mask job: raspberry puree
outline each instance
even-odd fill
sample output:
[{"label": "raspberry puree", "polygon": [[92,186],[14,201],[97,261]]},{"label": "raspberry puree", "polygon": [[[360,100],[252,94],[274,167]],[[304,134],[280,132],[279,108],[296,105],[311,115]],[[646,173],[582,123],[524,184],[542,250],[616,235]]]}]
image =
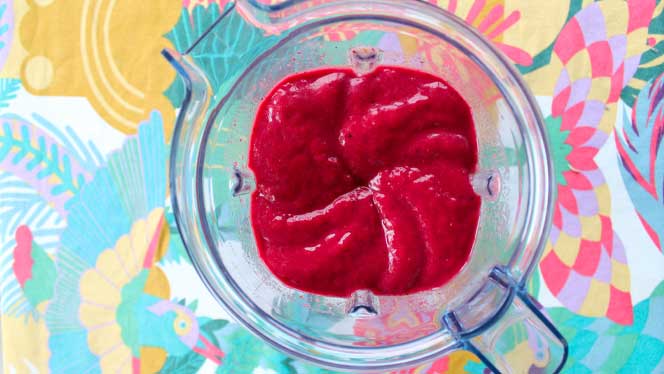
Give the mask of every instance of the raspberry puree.
[{"label": "raspberry puree", "polygon": [[359,75],[349,68],[328,68],[291,75],[278,83],[259,106],[251,138],[249,164],[256,176],[257,190],[252,194],[251,219],[260,255],[274,275],[291,287],[314,293],[335,296],[347,296],[357,289],[368,289],[377,294],[407,294],[440,286],[454,276],[467,261],[474,240],[481,200],[473,191],[469,176],[477,166],[477,141],[469,106],[458,92],[441,79],[424,72],[398,67],[382,66],[367,74]]}]

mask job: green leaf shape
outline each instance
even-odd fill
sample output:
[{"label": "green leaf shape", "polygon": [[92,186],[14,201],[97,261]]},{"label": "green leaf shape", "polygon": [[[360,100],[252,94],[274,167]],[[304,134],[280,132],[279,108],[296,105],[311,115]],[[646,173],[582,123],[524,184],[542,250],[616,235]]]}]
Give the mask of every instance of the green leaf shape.
[{"label": "green leaf shape", "polygon": [[[212,32],[193,49],[189,54],[197,66],[204,71],[215,95],[231,82],[233,77],[247,67],[248,63],[279,38],[272,36],[263,36],[261,30],[248,24],[237,11],[231,11],[215,28]],[[166,36],[174,45],[177,50],[183,52],[193,44],[223,13],[218,4],[214,3],[207,6],[196,5],[190,13],[185,7],[175,27]],[[176,79],[165,93],[175,107],[179,107],[182,101],[184,92],[184,86],[181,79]]]},{"label": "green leaf shape", "polygon": [[24,291],[26,297],[34,309],[42,302],[51,299],[54,291],[53,286],[55,284],[56,272],[54,262],[44,250],[43,248],[33,241],[31,252],[31,257],[33,261],[32,270],[32,277],[25,282]]},{"label": "green leaf shape", "polygon": [[133,357],[140,357],[140,344],[138,332],[140,331],[140,313],[137,313],[137,306],[143,294],[143,290],[148,276],[148,270],[142,270],[140,274],[123,287],[121,293],[121,302],[118,306],[116,312],[116,319],[121,331],[122,341],[131,349]]},{"label": "green leaf shape", "polygon": [[89,140],[86,143],[72,127],[68,125],[57,125],[51,122],[44,117],[36,113],[32,113],[32,118],[35,124],[52,136],[53,140],[59,144],[76,159],[81,167],[92,175],[100,166],[104,164],[105,157],[101,153],[93,141]]},{"label": "green leaf shape", "polygon": [[[206,335],[208,337],[214,341],[212,342],[218,343],[216,338],[215,333],[225,327],[229,322],[225,320],[219,319],[210,320],[206,321],[202,324],[200,328]],[[194,300],[195,303],[199,300]]]},{"label": "green leaf shape", "polygon": [[185,355],[179,356],[169,356],[159,372],[161,374],[193,374],[198,372],[198,371],[205,361],[204,357],[193,351],[191,351]]},{"label": "green leaf shape", "polygon": [[256,368],[260,367],[270,369],[279,374],[294,374],[293,367],[290,365],[291,359],[260,340],[247,331],[243,327],[233,324],[226,327],[222,332],[222,348],[226,355],[216,372],[218,374],[245,373],[252,373]]},{"label": "green leaf shape", "polygon": [[568,138],[570,131],[565,131],[561,130],[562,121],[562,117],[554,117],[550,116],[545,119],[546,128],[549,138],[554,164],[554,171],[557,184],[565,186],[567,182],[564,177],[564,172],[570,170],[569,162],[567,161],[567,157],[573,149],[572,146],[566,143],[566,139]]},{"label": "green leaf shape", "polygon": [[[17,118],[3,117],[0,121],[0,162],[7,161],[11,165],[20,169],[38,181],[43,181],[48,177],[55,176],[58,182],[51,187],[50,194],[56,196],[68,192],[75,195],[85,182],[85,177],[76,159],[72,160],[67,151],[39,130],[31,127],[25,122]],[[77,172],[71,170],[74,162]]]}]

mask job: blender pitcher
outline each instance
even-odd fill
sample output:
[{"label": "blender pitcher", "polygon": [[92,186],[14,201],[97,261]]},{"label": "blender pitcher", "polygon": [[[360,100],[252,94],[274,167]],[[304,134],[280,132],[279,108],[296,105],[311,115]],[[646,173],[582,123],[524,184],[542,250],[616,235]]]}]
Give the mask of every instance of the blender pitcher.
[{"label": "blender pitcher", "polygon": [[[162,52],[184,80],[185,94],[173,137],[170,170],[172,201],[178,227],[194,266],[214,297],[246,328],[287,354],[330,368],[358,372],[381,372],[417,365],[462,348],[474,352],[494,373],[558,372],[567,358],[567,343],[525,290],[525,284],[545,245],[552,214],[553,192],[552,166],[544,125],[535,101],[511,64],[486,39],[453,15],[425,2],[384,0],[364,1],[337,0],[283,1],[236,0],[222,10],[212,4],[207,10],[219,17],[182,54],[168,49]],[[287,287],[273,276],[259,257],[249,218],[250,196],[256,184],[248,165],[249,138],[258,105],[271,88],[287,75],[324,66],[351,66],[360,73],[380,64],[406,66],[435,74],[450,83],[469,102],[476,127],[479,155],[478,171],[472,176],[472,186],[483,199],[476,239],[468,262],[450,282],[433,290],[402,296],[384,296],[361,290],[346,298],[319,296]],[[236,32],[238,25],[258,36],[245,45],[237,45]]]}]

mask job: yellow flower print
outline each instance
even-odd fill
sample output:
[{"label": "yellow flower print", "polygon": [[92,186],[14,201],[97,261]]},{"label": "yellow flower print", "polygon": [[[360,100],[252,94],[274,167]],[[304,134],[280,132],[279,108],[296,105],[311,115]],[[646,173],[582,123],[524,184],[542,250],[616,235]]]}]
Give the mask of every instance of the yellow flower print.
[{"label": "yellow flower print", "polygon": [[173,0],[146,0],[142,1],[124,0],[28,0],[28,9],[18,28],[21,43],[27,53],[21,65],[20,76],[27,90],[38,95],[71,96],[85,96],[98,113],[112,126],[125,133],[135,133],[137,125],[155,109],[164,115],[165,135],[170,137],[174,114],[174,109],[167,98],[162,94],[175,78],[175,73],[159,53],[165,47],[171,47],[170,42],[163,36],[176,22],[181,10],[181,3]]},{"label": "yellow flower print", "polygon": [[168,245],[163,240],[164,211],[161,207],[152,211],[145,220],[139,220],[134,223],[130,233],[119,238],[114,248],[103,251],[98,257],[95,268],[87,270],[81,277],[80,288],[82,302],[79,308],[79,318],[88,331],[87,340],[91,352],[100,357],[100,366],[103,373],[120,372],[130,372],[132,352],[123,340],[121,327],[117,321],[118,306],[122,301],[124,287],[145,270],[155,275],[149,275],[145,285],[157,285],[167,293],[169,287],[165,276],[158,268],[150,266],[164,251],[158,248]]}]

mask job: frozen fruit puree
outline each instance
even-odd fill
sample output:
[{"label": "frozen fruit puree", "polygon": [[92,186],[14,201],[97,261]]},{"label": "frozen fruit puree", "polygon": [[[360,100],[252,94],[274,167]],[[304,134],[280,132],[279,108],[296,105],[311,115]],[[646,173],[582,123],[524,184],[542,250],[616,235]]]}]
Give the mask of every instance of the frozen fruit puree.
[{"label": "frozen fruit puree", "polygon": [[473,244],[479,215],[480,199],[471,188],[470,177],[477,165],[477,143],[474,125],[469,106],[457,91],[441,78],[424,72],[400,67],[381,66],[361,76],[349,68],[329,68],[293,74],[277,84],[264,99],[257,112],[250,143],[249,165],[255,174],[257,186],[251,201],[251,220],[260,256],[274,275],[287,285],[307,292],[335,296],[347,296],[357,289],[368,289],[377,294],[405,294],[440,286],[454,276],[467,261]]}]

